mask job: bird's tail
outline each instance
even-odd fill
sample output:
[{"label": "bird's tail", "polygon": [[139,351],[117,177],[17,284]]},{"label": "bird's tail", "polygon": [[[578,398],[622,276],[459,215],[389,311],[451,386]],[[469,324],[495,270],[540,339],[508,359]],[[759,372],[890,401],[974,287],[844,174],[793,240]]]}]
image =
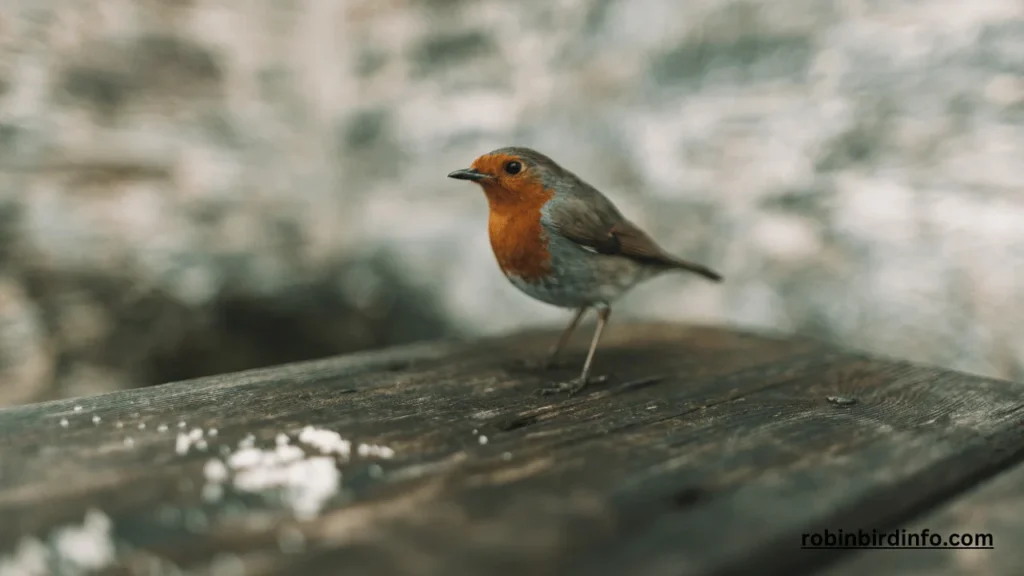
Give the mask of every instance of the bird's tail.
[{"label": "bird's tail", "polygon": [[674,268],[695,273],[715,282],[721,282],[723,278],[721,275],[705,266],[692,262],[675,257],[671,257],[668,262]]}]

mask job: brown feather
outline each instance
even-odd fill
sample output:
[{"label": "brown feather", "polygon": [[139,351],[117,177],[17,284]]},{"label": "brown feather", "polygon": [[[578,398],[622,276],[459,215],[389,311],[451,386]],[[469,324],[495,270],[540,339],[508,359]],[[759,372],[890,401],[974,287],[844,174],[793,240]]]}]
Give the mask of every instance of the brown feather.
[{"label": "brown feather", "polygon": [[722,279],[719,274],[702,265],[679,258],[667,253],[662,249],[645,233],[626,219],[612,227],[611,236],[617,239],[619,243],[619,253],[625,256],[640,260],[686,270],[696,273],[716,282]]},{"label": "brown feather", "polygon": [[644,232],[622,216],[609,201],[595,190],[586,200],[599,199],[596,206],[578,197],[561,201],[551,211],[554,231],[570,240],[603,254],[618,255],[657,266],[686,270],[717,282],[723,279],[719,274],[702,265],[675,257],[667,253]]}]

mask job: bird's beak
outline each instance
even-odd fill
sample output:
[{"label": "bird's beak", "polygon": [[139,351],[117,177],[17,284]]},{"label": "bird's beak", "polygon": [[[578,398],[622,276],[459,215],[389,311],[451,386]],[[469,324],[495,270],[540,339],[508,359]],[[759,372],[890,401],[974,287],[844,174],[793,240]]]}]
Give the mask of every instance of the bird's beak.
[{"label": "bird's beak", "polygon": [[482,180],[491,178],[490,175],[480,172],[471,168],[469,169],[462,169],[454,171],[448,174],[449,178],[478,182]]}]

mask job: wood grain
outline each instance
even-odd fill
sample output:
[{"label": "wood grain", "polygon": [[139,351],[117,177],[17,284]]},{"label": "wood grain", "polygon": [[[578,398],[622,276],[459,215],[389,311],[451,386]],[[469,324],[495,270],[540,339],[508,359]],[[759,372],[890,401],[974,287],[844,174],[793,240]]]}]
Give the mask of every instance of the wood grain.
[{"label": "wood grain", "polygon": [[979,548],[957,548],[914,550],[875,550],[860,552],[826,572],[827,576],[855,576],[887,571],[912,576],[991,576],[1024,574],[1024,549],[1020,545],[1024,540],[1024,465],[1018,465],[975,489],[915,521],[898,528],[918,533],[927,530],[944,538],[954,534],[959,540],[967,534],[984,544],[983,538],[992,535],[991,549]]},{"label": "wood grain", "polygon": [[[110,573],[145,573],[158,563],[213,575],[227,562],[249,574],[805,574],[842,558],[848,551],[800,549],[801,534],[823,529],[892,527],[917,516],[1024,458],[1024,395],[1021,385],[864,356],[807,339],[766,337],[716,328],[654,324],[611,326],[594,368],[612,379],[575,397],[542,397],[534,392],[553,378],[572,377],[584,355],[586,329],[574,340],[566,368],[550,374],[520,367],[520,360],[542,356],[558,331],[534,332],[486,341],[434,343],[0,411],[0,555],[13,549],[25,534],[41,535],[82,518],[91,507],[111,516],[119,549]],[[203,464],[250,433],[259,446],[273,446],[280,432],[293,435],[308,424],[332,430],[356,441],[391,446],[394,459],[356,457],[340,463],[342,490],[317,517],[298,521],[276,504],[231,491],[213,504],[202,499]],[[175,453],[176,425],[182,420],[187,427],[218,428],[206,452]],[[304,547],[293,551],[281,538],[299,535]]]}]

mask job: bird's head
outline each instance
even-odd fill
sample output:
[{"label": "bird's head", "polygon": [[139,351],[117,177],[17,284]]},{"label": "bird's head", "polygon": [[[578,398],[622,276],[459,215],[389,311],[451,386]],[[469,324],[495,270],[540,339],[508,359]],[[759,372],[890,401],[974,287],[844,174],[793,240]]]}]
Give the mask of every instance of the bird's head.
[{"label": "bird's head", "polygon": [[456,170],[448,174],[449,178],[471,181],[480,185],[492,206],[539,201],[549,199],[558,188],[559,179],[562,175],[562,169],[549,158],[531,149],[519,147],[509,147],[492,151],[477,158],[468,169]]}]

